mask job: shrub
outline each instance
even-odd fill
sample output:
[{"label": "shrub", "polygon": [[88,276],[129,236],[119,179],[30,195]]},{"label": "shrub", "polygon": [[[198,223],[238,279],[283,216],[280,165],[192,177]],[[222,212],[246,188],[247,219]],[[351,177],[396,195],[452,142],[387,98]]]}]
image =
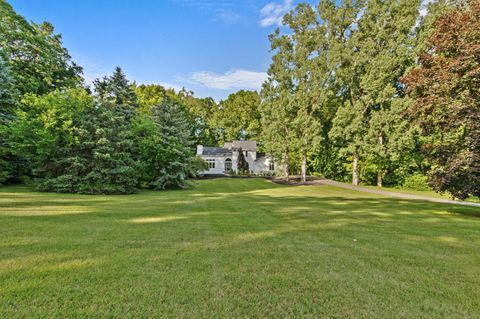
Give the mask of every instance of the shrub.
[{"label": "shrub", "polygon": [[417,173],[407,177],[404,182],[403,187],[407,189],[421,191],[425,191],[430,190],[432,189],[429,184],[428,182],[428,178],[422,174],[418,173]]}]

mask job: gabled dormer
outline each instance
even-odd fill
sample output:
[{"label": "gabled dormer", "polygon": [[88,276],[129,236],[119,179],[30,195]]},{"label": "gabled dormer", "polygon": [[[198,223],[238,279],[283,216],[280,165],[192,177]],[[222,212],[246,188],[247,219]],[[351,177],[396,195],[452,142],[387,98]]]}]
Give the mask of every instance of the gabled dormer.
[{"label": "gabled dormer", "polygon": [[256,160],[257,156],[257,145],[256,141],[243,141],[235,140],[237,141],[228,142],[224,144],[224,148],[227,149],[234,151],[238,151],[241,148],[243,152],[246,159]]}]

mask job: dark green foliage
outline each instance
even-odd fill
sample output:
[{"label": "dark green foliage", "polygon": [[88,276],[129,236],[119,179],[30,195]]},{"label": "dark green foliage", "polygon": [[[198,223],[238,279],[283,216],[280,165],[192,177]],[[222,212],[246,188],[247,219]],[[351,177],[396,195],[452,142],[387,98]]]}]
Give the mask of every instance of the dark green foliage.
[{"label": "dark green foliage", "polygon": [[96,105],[92,97],[81,89],[75,89],[62,92],[58,91],[41,96],[28,96],[24,101],[26,111],[20,112],[11,127],[10,143],[21,155],[29,161],[34,169],[32,173],[35,178],[39,180],[39,190],[90,194],[117,194],[132,193],[137,190],[137,179],[135,173],[136,164],[131,154],[133,145],[130,127],[125,118],[125,114],[118,109]]},{"label": "dark green foliage", "polygon": [[97,79],[94,81],[95,91],[99,99],[104,105],[121,106],[132,108],[138,107],[138,99],[132,86],[129,82],[121,68],[117,66],[112,75],[108,77],[106,76],[102,79]]},{"label": "dark green foliage", "polygon": [[136,141],[136,152],[140,163],[139,174],[142,185],[146,187],[155,189],[178,188],[183,188],[187,186],[187,178],[195,173],[196,165],[196,160],[193,153],[193,142],[192,125],[188,117],[186,110],[181,105],[169,100],[167,100],[152,109],[152,116],[141,115],[135,120],[133,130]]},{"label": "dark green foliage", "polygon": [[13,78],[10,69],[3,60],[0,54],[0,184],[5,183],[8,179],[12,177],[14,170],[12,163],[14,156],[11,152],[10,148],[8,147],[6,138],[8,133],[8,126],[13,117],[14,106],[15,104],[14,96],[16,95],[13,83]]},{"label": "dark green foliage", "polygon": [[87,109],[80,114],[73,137],[75,141],[70,147],[64,149],[64,154],[60,154],[59,159],[53,162],[59,166],[55,169],[56,177],[47,178],[40,186],[40,190],[92,194],[123,194],[136,193],[138,181],[135,169],[137,165],[132,156],[133,140],[130,129],[124,113],[118,110],[105,107],[94,107]]},{"label": "dark green foliage", "polygon": [[245,158],[242,148],[239,148],[238,150],[237,167],[238,173],[241,175],[245,175],[249,174],[249,165]]}]

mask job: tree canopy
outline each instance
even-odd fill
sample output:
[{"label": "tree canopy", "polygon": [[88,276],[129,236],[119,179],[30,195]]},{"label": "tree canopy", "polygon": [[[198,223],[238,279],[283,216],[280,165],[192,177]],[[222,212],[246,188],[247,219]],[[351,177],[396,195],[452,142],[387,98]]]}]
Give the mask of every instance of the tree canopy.
[{"label": "tree canopy", "polygon": [[404,80],[408,87],[408,91],[415,101],[410,111],[420,126],[425,142],[422,149],[424,154],[432,163],[430,178],[432,185],[438,190],[443,192],[447,191],[459,198],[464,198],[470,195],[480,196],[480,91],[480,69],[478,64],[480,60],[479,40],[480,36],[480,0],[471,0],[468,6],[461,7],[439,17],[434,24],[434,29],[425,49],[420,55],[419,65],[408,73]]},{"label": "tree canopy", "polygon": [[[261,151],[274,158],[285,175],[300,174],[304,182],[308,173],[354,183],[414,187],[447,192],[458,198],[480,195],[480,114],[479,75],[480,1],[438,0],[427,5],[421,0],[320,0],[316,7],[301,2],[283,17],[282,25],[269,36],[272,58],[261,92],[241,90],[218,102],[209,97],[197,98],[193,92],[184,88],[178,91],[155,84],[132,84],[119,66],[112,74],[93,81],[93,92],[83,83],[81,67],[75,64],[50,22],[35,24],[18,15],[7,2],[0,0],[0,183],[33,182],[42,190],[59,192],[120,194],[136,192],[141,188],[161,189],[188,187],[188,178],[205,169],[205,163],[195,155],[195,144],[218,146],[230,140],[256,140]],[[247,163],[242,152],[238,158],[239,171],[248,172]]]}]

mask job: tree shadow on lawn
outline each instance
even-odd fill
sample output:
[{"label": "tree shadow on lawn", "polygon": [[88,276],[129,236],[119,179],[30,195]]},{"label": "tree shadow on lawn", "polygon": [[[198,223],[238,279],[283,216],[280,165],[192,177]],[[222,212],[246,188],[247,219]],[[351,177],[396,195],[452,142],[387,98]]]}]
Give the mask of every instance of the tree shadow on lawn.
[{"label": "tree shadow on lawn", "polygon": [[[78,197],[73,195],[50,200],[21,199],[18,207],[27,211],[42,208],[36,216],[16,215],[0,216],[5,244],[0,252],[0,256],[8,265],[0,279],[8,301],[19,295],[29,296],[33,290],[43,296],[56,295],[59,308],[71,295],[70,287],[83,293],[79,303],[85,305],[99,303],[99,290],[116,297],[112,304],[119,307],[124,303],[117,296],[117,291],[124,291],[126,296],[131,295],[127,288],[130,284],[138,289],[131,299],[142,305],[144,293],[154,300],[160,288],[169,287],[172,298],[196,285],[205,285],[192,293],[207,290],[218,291],[217,282],[227,287],[226,298],[232,298],[240,293],[245,298],[277,289],[276,296],[288,295],[289,288],[275,286],[275,280],[293,285],[303,278],[307,282],[299,293],[313,298],[319,288],[310,282],[321,277],[337,286],[343,284],[347,287],[341,292],[350,293],[349,285],[355,285],[357,296],[373,296],[372,291],[362,290],[369,276],[384,284],[389,276],[400,282],[415,268],[415,275],[428,285],[435,287],[436,280],[429,281],[425,274],[442,262],[453,267],[469,269],[473,250],[478,240],[480,221],[478,208],[421,201],[347,194],[351,197],[303,194],[286,195],[282,185],[281,192],[237,191],[219,188],[207,194],[201,190],[158,192],[143,192],[135,196]],[[83,208],[86,213],[71,215],[60,210],[74,211]],[[442,270],[441,281],[448,281],[448,272]],[[57,215],[42,214],[60,207]],[[24,274],[26,264],[32,267]],[[88,199],[79,205],[78,199]],[[27,301],[17,303],[25,306]],[[383,301],[378,297],[372,301]],[[252,284],[245,284],[251,278]]]}]

